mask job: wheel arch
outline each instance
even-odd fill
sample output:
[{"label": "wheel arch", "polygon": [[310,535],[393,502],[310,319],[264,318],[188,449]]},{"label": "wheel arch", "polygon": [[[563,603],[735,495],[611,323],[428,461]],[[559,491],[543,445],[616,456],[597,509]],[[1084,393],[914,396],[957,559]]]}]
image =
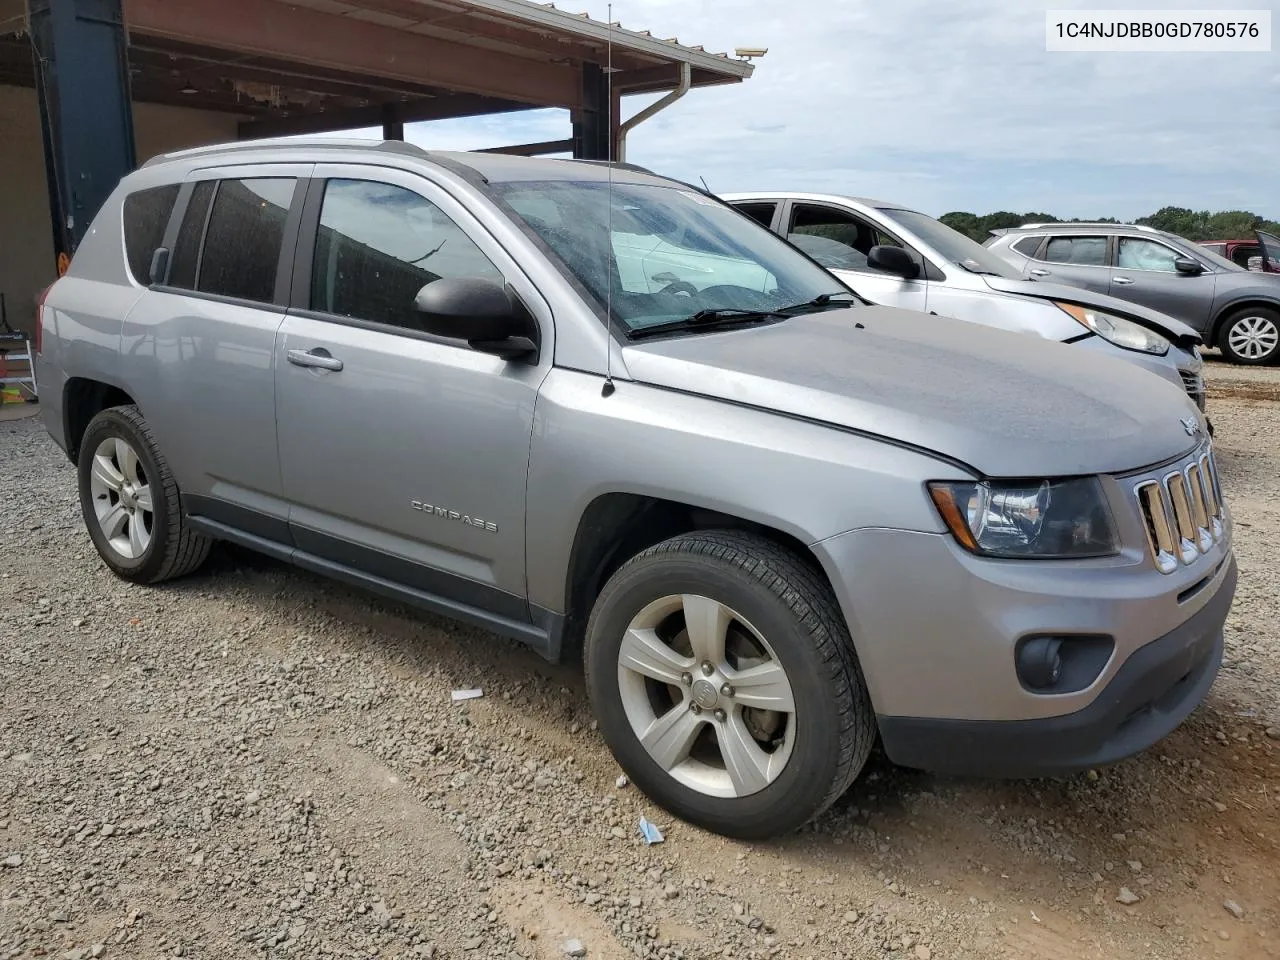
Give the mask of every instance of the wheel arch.
[{"label": "wheel arch", "polygon": [[111,407],[135,404],[134,399],[123,389],[113,384],[91,378],[71,377],[64,383],[62,412],[67,454],[74,463],[78,459],[80,444],[89,424],[98,413]]},{"label": "wheel arch", "polygon": [[1224,305],[1216,312],[1210,328],[1212,334],[1207,344],[1217,346],[1225,323],[1234,315],[1250,308],[1260,308],[1280,313],[1280,300],[1271,300],[1258,296],[1242,298]]},{"label": "wheel arch", "polygon": [[564,598],[565,630],[564,656],[576,656],[580,653],[585,626],[594,602],[607,581],[623,563],[649,547],[678,535],[702,530],[729,529],[754,533],[787,549],[815,571],[830,588],[830,578],[814,551],[796,534],[766,523],[687,502],[636,493],[613,492],[599,495],[589,503],[581,515],[570,548]]}]

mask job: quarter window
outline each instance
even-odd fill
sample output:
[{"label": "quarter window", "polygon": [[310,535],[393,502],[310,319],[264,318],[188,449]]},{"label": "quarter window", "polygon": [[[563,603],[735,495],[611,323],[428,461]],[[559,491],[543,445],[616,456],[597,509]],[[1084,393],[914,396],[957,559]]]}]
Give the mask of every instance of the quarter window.
[{"label": "quarter window", "polygon": [[1117,267],[1123,269],[1143,270],[1174,273],[1176,269],[1175,264],[1178,254],[1166,245],[1143,238],[1119,237]]},{"label": "quarter window", "polygon": [[1020,239],[1012,245],[1013,249],[1024,256],[1033,257],[1042,241],[1041,237],[1037,236],[1030,236]]},{"label": "quarter window", "polygon": [[1107,266],[1107,238],[1100,236],[1057,236],[1050,239],[1045,249],[1044,261],[1072,265]]},{"label": "quarter window", "polygon": [[127,196],[123,204],[123,221],[126,252],[130,272],[135,282],[148,286],[152,281],[150,274],[151,263],[155,250],[162,245],[165,231],[181,186],[174,184],[137,191]]},{"label": "quarter window", "polygon": [[224,180],[219,182],[205,236],[197,286],[198,291],[263,303],[274,301],[276,278],[286,222],[296,183],[292,178],[257,178],[241,180]]},{"label": "quarter window", "polygon": [[333,179],[326,184],[313,260],[310,307],[316,311],[421,331],[422,323],[413,303],[420,288],[440,278],[482,278],[501,283],[504,276],[467,235],[438,206],[413,191],[394,185],[373,181]]}]

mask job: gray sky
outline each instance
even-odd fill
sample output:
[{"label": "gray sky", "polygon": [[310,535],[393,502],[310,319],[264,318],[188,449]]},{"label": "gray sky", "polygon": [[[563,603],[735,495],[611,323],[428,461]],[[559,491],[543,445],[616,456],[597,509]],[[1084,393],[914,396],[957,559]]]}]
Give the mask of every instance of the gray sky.
[{"label": "gray sky", "polygon": [[[1267,8],[1256,0],[1106,4],[1009,0],[713,0],[618,0],[613,8],[614,21],[719,52],[746,45],[770,48],[744,84],[697,90],[629,135],[628,159],[685,180],[704,178],[713,190],[808,189],[854,193],[907,203],[935,215],[951,210],[1031,210],[1063,216],[1140,216],[1168,204],[1203,209],[1246,209],[1280,220],[1280,52],[1227,54],[1046,53],[1046,8]],[[412,126],[406,135],[425,146],[464,149],[567,137],[568,116],[559,110],[532,113]],[[557,7],[606,19],[604,0],[558,0]],[[624,118],[654,97],[624,99]]]}]

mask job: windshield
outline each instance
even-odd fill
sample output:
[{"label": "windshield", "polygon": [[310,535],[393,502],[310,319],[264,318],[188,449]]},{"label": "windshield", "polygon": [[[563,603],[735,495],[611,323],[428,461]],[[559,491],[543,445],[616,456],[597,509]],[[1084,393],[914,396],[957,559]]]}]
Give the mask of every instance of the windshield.
[{"label": "windshield", "polygon": [[947,260],[973,272],[987,274],[1013,280],[1024,279],[1019,272],[987,248],[936,219],[915,211],[893,208],[877,208],[889,221],[900,224]]},{"label": "windshield", "polygon": [[1246,268],[1213,250],[1187,240],[1175,234],[1161,233],[1174,247],[1179,247],[1184,255],[1207,262],[1217,269],[1228,271],[1242,271]]},{"label": "windshield", "polygon": [[824,294],[842,294],[855,304],[847,289],[826,272],[755,221],[693,190],[651,184],[613,183],[593,182],[549,181],[517,181],[489,185],[519,219],[528,225],[551,249],[602,308],[611,300],[614,321],[622,324],[629,333],[710,311],[769,311],[814,300]]}]

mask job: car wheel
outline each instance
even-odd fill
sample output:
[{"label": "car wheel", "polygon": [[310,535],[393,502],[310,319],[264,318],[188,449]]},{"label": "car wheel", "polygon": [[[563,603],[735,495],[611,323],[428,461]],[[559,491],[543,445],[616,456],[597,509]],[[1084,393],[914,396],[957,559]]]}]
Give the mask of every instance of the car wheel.
[{"label": "car wheel", "polygon": [[678,817],[712,831],[741,839],[760,839],[792,831],[823,811],[847,789],[864,765],[876,738],[875,718],[846,624],[831,590],[819,572],[791,552],[764,538],[732,530],[684,534],[649,548],[622,565],[602,590],[587,625],[586,664],[588,694],[604,737],[624,771],[653,800]]},{"label": "car wheel", "polygon": [[206,559],[212,541],[188,529],[182,516],[178,488],[146,422],[134,405],[106,409],[92,419],[80,444],[78,458],[79,491],[83,515],[95,547],[108,567],[121,578],[138,583],[154,583],[192,573]]},{"label": "car wheel", "polygon": [[1219,335],[1219,345],[1227,359],[1238,364],[1260,365],[1275,363],[1280,357],[1280,311],[1262,307],[1252,307],[1236,312],[1224,322]]}]

